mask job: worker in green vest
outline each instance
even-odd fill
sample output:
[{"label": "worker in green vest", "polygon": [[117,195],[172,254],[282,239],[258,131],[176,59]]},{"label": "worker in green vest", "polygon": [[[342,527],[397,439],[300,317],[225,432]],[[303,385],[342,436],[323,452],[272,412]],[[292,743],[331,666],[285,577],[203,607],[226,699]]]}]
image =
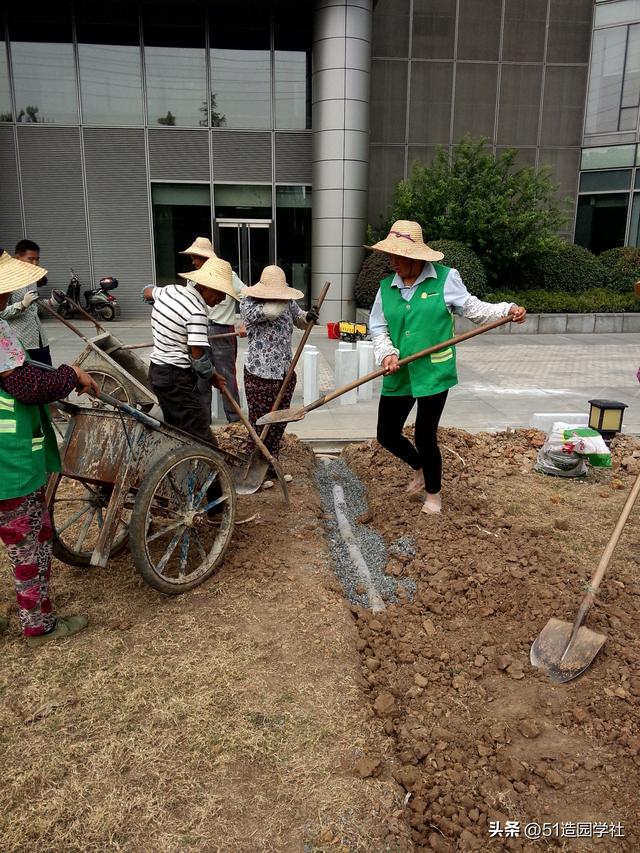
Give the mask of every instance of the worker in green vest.
[{"label": "worker in green vest", "polygon": [[[21,628],[28,644],[35,646],[72,635],[87,626],[87,617],[78,615],[56,618],[49,597],[49,580],[51,565],[52,524],[44,499],[44,488],[49,472],[60,470],[60,459],[46,404],[65,397],[74,389],[79,393],[97,389],[96,382],[83,370],[74,366],[63,365],[56,370],[43,370],[30,361],[15,333],[5,320],[0,320],[0,486],[0,538],[6,546],[12,566]],[[12,292],[46,275],[45,269],[14,259],[0,248],[0,311],[4,309]],[[8,620],[0,616],[0,630],[7,628]]]},{"label": "worker in green vest", "polygon": [[[449,347],[403,366],[398,365],[400,359],[454,337],[454,312],[480,325],[511,314],[516,322],[524,322],[527,310],[512,303],[486,303],[470,294],[457,271],[440,263],[444,255],[425,244],[420,224],[410,221],[395,221],[385,239],[365,248],[387,253],[392,273],[381,281],[370,315],[370,329],[376,363],[386,369],[378,410],[377,438],[380,444],[415,470],[406,490],[411,496],[426,492],[423,513],[441,512],[441,488],[442,462],[437,440],[437,429],[449,389],[457,383],[455,347]],[[416,401],[415,446],[403,434],[403,427]]]}]

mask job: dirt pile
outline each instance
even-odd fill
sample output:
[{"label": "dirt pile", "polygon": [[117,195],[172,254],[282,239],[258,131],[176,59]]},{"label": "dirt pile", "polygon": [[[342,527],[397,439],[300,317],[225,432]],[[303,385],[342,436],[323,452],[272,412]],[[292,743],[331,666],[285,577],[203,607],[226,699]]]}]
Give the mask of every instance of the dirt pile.
[{"label": "dirt pile", "polygon": [[[640,767],[640,643],[637,612],[640,599],[638,568],[639,524],[636,510],[620,543],[588,626],[608,636],[603,650],[584,676],[566,685],[555,685],[529,663],[529,647],[551,616],[574,621],[582,586],[595,568],[640,464],[640,443],[623,437],[613,444],[613,469],[578,480],[560,480],[532,472],[532,464],[545,436],[536,430],[474,435],[446,428],[440,438],[445,470],[442,516],[427,516],[403,494],[410,472],[374,443],[347,448],[344,456],[368,488],[369,522],[390,542],[402,534],[415,538],[415,558],[401,553],[391,556],[388,572],[417,582],[416,598],[375,615],[354,606],[363,686],[370,691],[371,710],[395,745],[397,762],[383,770],[371,753],[375,773],[390,771],[407,793],[408,818],[417,850],[533,849],[570,842],[572,850],[590,850],[599,834],[601,848],[629,851],[640,849],[637,785]],[[551,838],[533,843],[524,838],[525,824],[548,825]],[[519,837],[504,837],[506,821],[519,821]],[[502,834],[490,839],[490,822],[499,823]]]}]

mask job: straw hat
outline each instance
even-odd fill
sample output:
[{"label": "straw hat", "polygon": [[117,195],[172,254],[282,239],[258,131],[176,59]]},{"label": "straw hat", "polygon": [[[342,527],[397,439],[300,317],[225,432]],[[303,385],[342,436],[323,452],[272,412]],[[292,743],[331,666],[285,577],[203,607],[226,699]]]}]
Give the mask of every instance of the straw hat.
[{"label": "straw hat", "polygon": [[278,266],[274,265],[270,265],[265,267],[261,275],[260,281],[254,285],[244,289],[244,295],[260,299],[269,300],[297,300],[303,298],[304,293],[288,285],[284,271]]},{"label": "straw hat", "polygon": [[197,237],[191,245],[186,250],[179,252],[179,254],[192,255],[208,258],[213,258],[217,257],[214,251],[211,241],[205,237]]},{"label": "straw hat", "polygon": [[441,261],[444,257],[443,253],[432,249],[424,243],[421,226],[417,222],[401,220],[393,224],[386,238],[371,246],[365,246],[365,248],[414,259],[429,261]]},{"label": "straw hat", "polygon": [[41,267],[21,261],[10,256],[7,252],[0,249],[0,293],[8,293],[34,283],[47,274],[47,270]]},{"label": "straw hat", "polygon": [[238,300],[238,297],[233,287],[232,280],[232,269],[230,263],[215,256],[207,261],[197,270],[194,270],[187,273],[179,273],[178,275],[187,280],[211,289],[219,291]]}]

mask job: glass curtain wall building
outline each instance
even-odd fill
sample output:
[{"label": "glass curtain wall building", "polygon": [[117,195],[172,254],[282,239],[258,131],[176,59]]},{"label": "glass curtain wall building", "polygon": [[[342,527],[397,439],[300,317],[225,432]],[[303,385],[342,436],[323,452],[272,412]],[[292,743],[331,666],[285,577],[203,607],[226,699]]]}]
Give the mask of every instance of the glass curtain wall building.
[{"label": "glass curtain wall building", "polygon": [[265,263],[279,263],[308,300],[329,279],[332,283],[322,319],[353,317],[353,285],[362,257],[367,222],[377,226],[388,217],[396,183],[409,176],[414,161],[429,163],[440,144],[451,150],[465,134],[484,135],[493,152],[516,147],[520,164],[551,167],[561,197],[570,199],[572,214],[565,236],[599,251],[613,245],[638,244],[640,221],[640,140],[638,124],[640,80],[640,0],[249,0],[239,6],[204,0],[113,0],[109,2],[54,0],[37,11],[11,0],[0,11],[0,243],[9,249],[25,235],[39,242],[52,285],[65,288],[72,265],[84,284],[110,273],[119,278],[123,316],[147,315],[138,293],[148,282],[170,282],[189,264],[179,253],[197,235],[208,235],[245,281],[254,282]]},{"label": "glass curtain wall building", "polygon": [[596,0],[595,6],[590,68],[575,235],[575,241],[597,252],[623,245],[640,246],[640,0]]},{"label": "glass curtain wall building", "polygon": [[124,316],[140,312],[139,290],[146,282],[175,282],[177,272],[189,268],[189,259],[178,254],[198,235],[212,235],[214,243],[246,282],[256,282],[264,265],[284,258],[295,285],[309,294],[311,253],[311,84],[312,4],[285,2],[246,2],[239,6],[188,1],[184,2],[50,2],[37,14],[20,3],[6,3],[0,36],[0,159],[3,191],[0,240],[10,250],[22,235],[38,240],[54,286],[64,286],[71,265],[86,284],[107,273],[118,276]]}]

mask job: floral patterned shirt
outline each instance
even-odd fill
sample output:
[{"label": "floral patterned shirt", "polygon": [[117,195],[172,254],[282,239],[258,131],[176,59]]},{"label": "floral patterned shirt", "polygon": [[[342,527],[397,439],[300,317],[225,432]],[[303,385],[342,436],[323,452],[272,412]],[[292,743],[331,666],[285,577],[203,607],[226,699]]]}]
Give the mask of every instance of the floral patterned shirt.
[{"label": "floral patterned shirt", "polygon": [[248,372],[259,377],[269,379],[283,379],[292,361],[291,344],[293,327],[306,328],[306,314],[293,300],[289,300],[287,307],[276,319],[270,320],[265,316],[264,309],[267,301],[247,296],[240,301],[240,313],[247,330],[248,350],[244,366]]}]

